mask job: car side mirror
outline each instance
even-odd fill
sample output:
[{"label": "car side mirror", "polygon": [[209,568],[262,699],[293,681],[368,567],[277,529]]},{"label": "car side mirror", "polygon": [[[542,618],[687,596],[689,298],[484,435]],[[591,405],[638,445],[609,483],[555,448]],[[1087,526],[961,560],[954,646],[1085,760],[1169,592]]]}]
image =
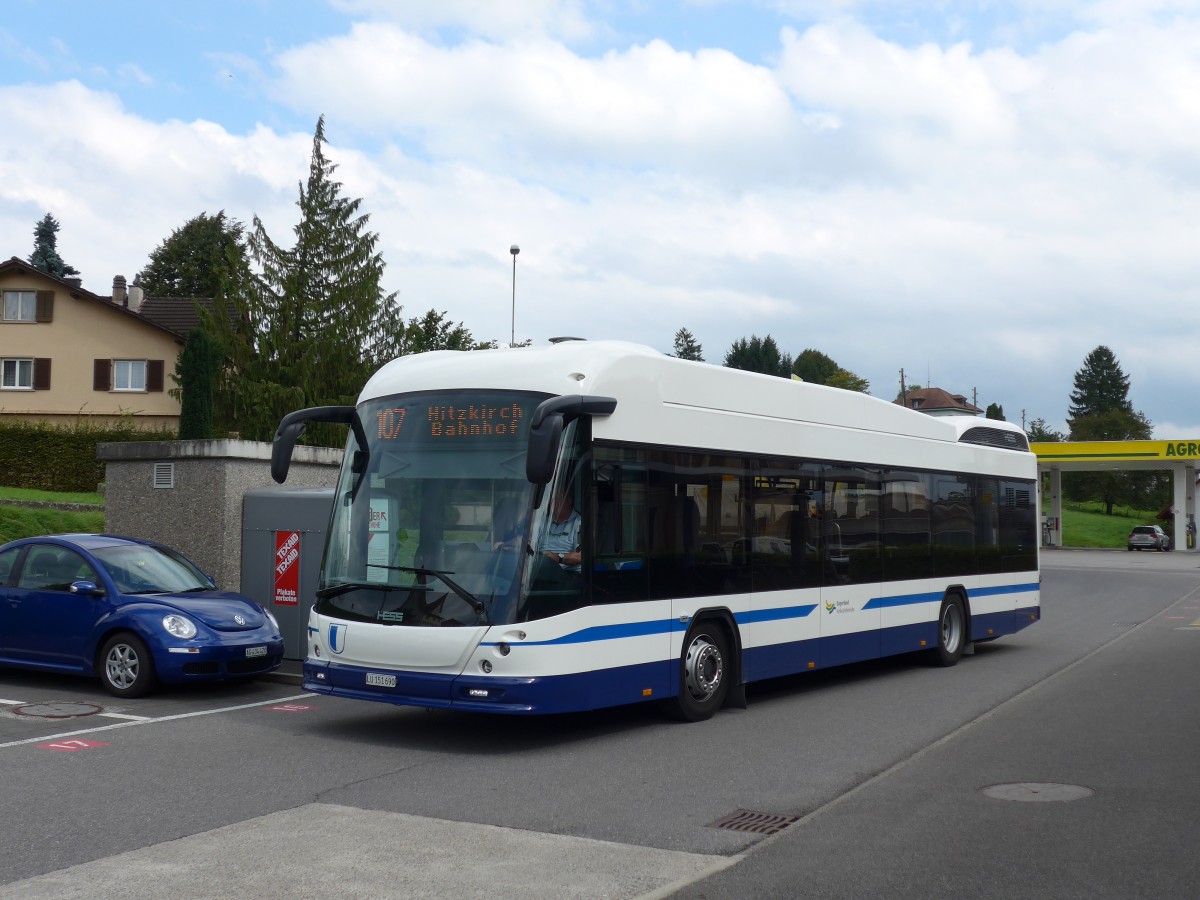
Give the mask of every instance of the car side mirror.
[{"label": "car side mirror", "polygon": [[94,596],[101,595],[105,593],[104,589],[99,586],[94,582],[89,580],[80,580],[72,583],[69,588],[70,593],[75,594]]}]

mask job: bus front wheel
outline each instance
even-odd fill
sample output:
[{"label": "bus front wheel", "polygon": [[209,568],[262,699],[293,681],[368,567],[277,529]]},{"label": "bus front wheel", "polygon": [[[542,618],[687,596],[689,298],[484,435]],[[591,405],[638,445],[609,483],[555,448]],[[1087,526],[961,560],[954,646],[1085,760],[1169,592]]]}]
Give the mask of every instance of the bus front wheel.
[{"label": "bus front wheel", "polygon": [[936,665],[947,667],[955,665],[963,654],[967,640],[966,614],[962,598],[956,594],[949,594],[942,600],[937,626],[937,647],[929,651],[929,661]]},{"label": "bus front wheel", "polygon": [[694,625],[685,639],[679,667],[678,695],[668,701],[667,711],[674,719],[692,722],[708,719],[721,707],[728,692],[728,683],[731,672],[727,637],[717,621],[707,620]]}]

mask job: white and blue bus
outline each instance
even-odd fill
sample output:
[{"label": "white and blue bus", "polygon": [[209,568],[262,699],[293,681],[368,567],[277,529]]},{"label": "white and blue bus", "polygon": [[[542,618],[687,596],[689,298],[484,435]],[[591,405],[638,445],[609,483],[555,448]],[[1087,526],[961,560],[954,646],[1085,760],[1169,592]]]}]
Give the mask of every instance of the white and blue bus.
[{"label": "white and blue bus", "polygon": [[[742,703],[749,682],[898,654],[922,652],[934,664],[954,665],[967,645],[1014,633],[1040,618],[1036,461],[1020,428],[998,421],[924,415],[862,394],[673,358],[632,344],[563,339],[545,348],[426,352],[387,363],[366,385],[356,406],[304,409],[285,416],[274,439],[273,476],[285,480],[293,446],[309,420],[350,425],[309,631],[303,686],[309,691],[398,704],[506,713],[556,713],[656,700],[683,720],[704,720],[726,703]],[[573,547],[544,550],[547,532],[577,514]]]}]

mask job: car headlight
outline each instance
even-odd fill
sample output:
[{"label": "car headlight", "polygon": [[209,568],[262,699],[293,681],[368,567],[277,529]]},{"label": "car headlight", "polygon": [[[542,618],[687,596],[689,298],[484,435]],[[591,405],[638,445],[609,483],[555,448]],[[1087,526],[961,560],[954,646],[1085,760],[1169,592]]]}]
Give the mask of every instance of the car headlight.
[{"label": "car headlight", "polygon": [[175,637],[183,639],[188,639],[194,637],[197,632],[196,626],[192,621],[185,617],[177,614],[169,614],[164,617],[162,623],[165,630],[170,634]]},{"label": "car headlight", "polygon": [[276,618],[273,613],[268,610],[264,608],[264,612],[276,631],[281,631],[279,624]]}]

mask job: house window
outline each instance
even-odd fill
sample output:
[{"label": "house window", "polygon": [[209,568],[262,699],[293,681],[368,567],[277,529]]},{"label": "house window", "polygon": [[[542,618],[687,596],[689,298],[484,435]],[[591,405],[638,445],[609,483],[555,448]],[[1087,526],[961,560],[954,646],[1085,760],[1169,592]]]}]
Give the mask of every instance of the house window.
[{"label": "house window", "polygon": [[3,359],[0,365],[0,385],[3,389],[22,390],[33,390],[34,359]]},{"label": "house window", "polygon": [[146,380],[147,360],[113,360],[113,391],[135,391],[144,392],[146,388]]},{"label": "house window", "polygon": [[95,391],[114,391],[155,393],[164,391],[165,360],[142,360],[94,359],[93,387]]},{"label": "house window", "polygon": [[37,300],[35,291],[3,291],[3,320],[10,322],[36,322]]}]

